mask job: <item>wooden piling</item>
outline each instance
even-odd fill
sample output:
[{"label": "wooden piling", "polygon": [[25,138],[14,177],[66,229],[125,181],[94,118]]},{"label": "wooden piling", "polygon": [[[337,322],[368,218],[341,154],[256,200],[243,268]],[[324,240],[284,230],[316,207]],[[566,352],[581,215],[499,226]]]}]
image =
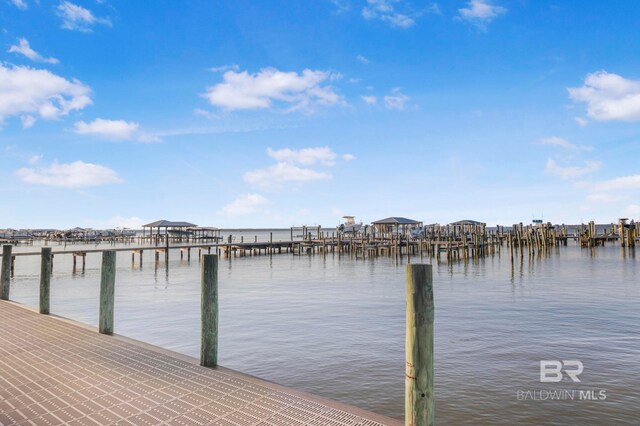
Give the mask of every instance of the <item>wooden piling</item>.
[{"label": "wooden piling", "polygon": [[102,258],[102,267],[101,272],[100,295],[99,322],[99,332],[103,334],[113,334],[114,312],[115,275],[116,271],[116,251],[112,250],[103,251]]},{"label": "wooden piling", "polygon": [[200,365],[208,367],[215,367],[217,364],[218,342],[218,259],[217,255],[203,255],[201,279],[201,350]]},{"label": "wooden piling", "polygon": [[52,251],[51,247],[42,247],[41,252],[41,265],[40,284],[39,307],[39,312],[42,314],[50,314],[50,284],[52,268]]},{"label": "wooden piling", "polygon": [[10,292],[10,280],[12,265],[12,245],[8,244],[7,245],[3,245],[2,268],[0,275],[0,299],[5,300],[9,300]]},{"label": "wooden piling", "polygon": [[435,422],[434,374],[433,370],[434,358],[434,336],[433,332],[434,312],[432,273],[432,265],[418,264],[412,264],[406,266],[406,339],[405,343],[406,359],[405,384],[405,426],[433,426]]}]

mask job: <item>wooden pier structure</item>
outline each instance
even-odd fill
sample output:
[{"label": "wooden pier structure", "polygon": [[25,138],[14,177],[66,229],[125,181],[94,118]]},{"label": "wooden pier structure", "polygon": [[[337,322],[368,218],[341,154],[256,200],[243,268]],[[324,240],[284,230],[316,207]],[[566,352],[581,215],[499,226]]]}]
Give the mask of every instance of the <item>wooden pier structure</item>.
[{"label": "wooden pier structure", "polygon": [[[462,221],[447,225],[429,225],[419,228],[420,233],[408,234],[378,233],[373,229],[359,233],[323,232],[320,227],[308,228],[291,228],[291,241],[274,241],[272,232],[267,241],[258,241],[258,237],[248,238],[230,235],[206,241],[197,240],[184,243],[164,237],[171,234],[155,234],[151,237],[139,237],[138,243],[125,244],[112,250],[130,252],[132,265],[142,265],[144,253],[151,252],[157,266],[161,259],[168,263],[171,252],[179,252],[180,259],[190,261],[197,249],[197,260],[204,254],[218,254],[226,258],[290,253],[297,256],[321,254],[328,255],[347,256],[354,259],[364,259],[384,256],[419,260],[430,259],[449,262],[482,258],[486,256],[502,255],[505,250],[511,257],[546,253],[553,247],[566,246],[570,240],[583,247],[592,247],[602,246],[606,243],[617,243],[626,248],[634,248],[640,239],[640,221],[628,223],[628,219],[620,219],[618,225],[612,224],[598,233],[594,221],[574,228],[570,234],[568,225],[553,225],[549,223],[539,223],[531,225],[515,224],[509,227],[498,226],[490,230],[483,224],[471,221]],[[84,249],[77,247],[66,251],[65,247],[53,251],[53,256],[70,253],[73,257],[73,272],[77,270],[80,257],[82,270],[85,269],[87,254],[100,253],[105,249],[99,248]],[[11,255],[11,275],[13,276],[15,258],[19,256],[40,255],[40,251],[24,251],[7,254],[3,252],[0,257]]]},{"label": "wooden pier structure", "polygon": [[[107,425],[147,425],[292,426],[302,425],[365,426],[402,425],[400,421],[268,382],[218,366],[218,254],[202,255],[201,284],[201,354],[198,366],[195,359],[114,334],[114,313],[117,251],[103,250],[100,285],[98,330],[50,314],[50,294],[52,267],[52,249],[44,246],[41,252],[40,292],[38,312],[10,301],[10,271],[11,245],[4,245],[0,276],[0,425],[67,425],[84,426]],[[407,299],[405,398],[405,426],[433,426],[435,417],[433,334],[434,307],[431,265],[407,265],[406,295]]]},{"label": "wooden pier structure", "polygon": [[49,315],[42,315],[17,303],[0,300],[0,425],[34,425],[41,426],[154,425],[158,424],[188,426],[203,425],[231,426],[236,425],[307,425],[356,426],[402,425],[400,421],[261,380],[223,367],[210,368],[199,366],[196,359],[117,335],[109,336],[72,321]]},{"label": "wooden pier structure", "polygon": [[[117,251],[103,250],[100,284],[98,334],[94,329],[50,314],[50,294],[52,263],[51,247],[42,247],[41,262],[39,311],[10,301],[9,259],[11,246],[5,244],[0,283],[0,425],[62,425],[85,426],[108,425],[146,425],[293,426],[301,425],[330,426],[401,426],[400,421],[268,382],[218,366],[218,255],[202,255],[201,292],[201,356],[198,360],[114,334],[114,312]],[[433,426],[435,415],[433,385],[433,293],[431,265],[407,265],[407,365],[405,377],[405,425]]]}]

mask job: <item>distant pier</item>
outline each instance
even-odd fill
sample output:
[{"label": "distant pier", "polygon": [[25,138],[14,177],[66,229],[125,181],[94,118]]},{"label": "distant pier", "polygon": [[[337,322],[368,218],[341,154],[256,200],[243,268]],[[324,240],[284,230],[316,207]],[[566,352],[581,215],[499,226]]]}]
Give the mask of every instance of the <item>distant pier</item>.
[{"label": "distant pier", "polygon": [[[231,234],[223,237],[217,231],[214,237],[206,233],[195,239],[181,234],[153,234],[145,236],[130,237],[117,247],[110,239],[111,249],[120,252],[130,252],[132,265],[141,264],[145,253],[151,253],[157,265],[162,258],[168,263],[171,251],[178,252],[181,260],[191,261],[193,255],[198,261],[203,254],[218,254],[226,258],[282,254],[304,255],[327,254],[362,259],[384,256],[411,259],[431,258],[437,260],[444,259],[448,262],[481,258],[490,255],[501,255],[506,250],[511,257],[527,254],[546,253],[551,247],[566,246],[570,240],[586,248],[593,248],[610,243],[633,249],[640,240],[640,223],[628,223],[628,219],[620,219],[618,224],[613,224],[599,233],[594,222],[574,227],[571,234],[567,225],[553,225],[549,223],[540,223],[531,225],[515,224],[509,227],[498,226],[490,230],[483,224],[467,221],[446,225],[429,225],[401,232],[383,232],[365,228],[363,232],[323,232],[320,227],[309,228],[303,227],[291,228],[290,239],[285,241],[274,241],[272,232],[267,240],[259,241],[257,235],[252,238],[238,237]],[[72,249],[66,250],[67,241],[44,241],[44,245],[64,247],[52,251],[53,256],[70,253],[73,257],[73,271],[80,267],[84,270],[87,254],[102,253],[103,248],[81,248],[76,242]],[[13,275],[15,259],[20,256],[40,255],[40,251],[11,252],[11,274]]]}]

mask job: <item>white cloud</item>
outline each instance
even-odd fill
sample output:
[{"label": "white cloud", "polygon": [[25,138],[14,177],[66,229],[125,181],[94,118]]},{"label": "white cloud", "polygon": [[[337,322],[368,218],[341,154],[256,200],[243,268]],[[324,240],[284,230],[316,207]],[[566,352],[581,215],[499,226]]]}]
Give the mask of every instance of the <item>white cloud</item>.
[{"label": "white cloud", "polygon": [[232,216],[247,215],[255,212],[262,206],[268,203],[267,199],[261,195],[256,193],[252,194],[241,195],[223,208],[220,212],[225,215]]},{"label": "white cloud", "polygon": [[31,48],[27,39],[25,38],[20,38],[17,45],[12,45],[7,52],[20,54],[34,61],[39,62],[43,62],[53,64],[59,63],[58,59],[52,57],[46,58],[41,55],[35,51]]},{"label": "white cloud", "polygon": [[305,165],[311,165],[317,163],[319,163],[330,166],[335,164],[335,159],[337,158],[337,154],[327,147],[307,148],[299,150],[292,150],[287,148],[278,150],[273,150],[270,146],[267,150],[268,156],[279,162],[290,163],[295,163]]},{"label": "white cloud", "polygon": [[625,190],[640,189],[640,174],[621,177],[599,182],[595,184],[591,187],[592,191],[597,192],[604,192],[621,190]]},{"label": "white cloud", "polygon": [[349,0],[329,0],[335,7],[335,11],[334,9],[333,13],[338,15],[347,12],[350,8]]},{"label": "white cloud", "polygon": [[34,155],[29,158],[28,163],[32,165],[37,163],[41,160],[43,156],[41,155]]},{"label": "white cloud", "polygon": [[437,3],[433,3],[425,9],[429,13],[435,14],[438,15],[442,15],[442,12],[438,4]]},{"label": "white cloud", "polygon": [[274,102],[279,102],[290,105],[289,111],[301,109],[311,109],[313,104],[329,105],[344,104],[343,98],[334,92],[332,87],[321,85],[328,80],[331,81],[336,75],[323,71],[317,71],[306,69],[299,74],[295,72],[283,72],[273,68],[263,68],[258,73],[250,74],[246,71],[239,72],[228,71],[223,74],[223,82],[209,87],[203,95],[212,105],[229,110],[265,109],[272,107]]},{"label": "white cloud", "polygon": [[232,65],[226,65],[214,67],[210,67],[210,71],[215,72],[222,72],[230,70],[238,71],[239,69],[239,65],[235,64],[230,64]]},{"label": "white cloud", "polygon": [[104,166],[80,161],[63,164],[54,161],[50,166],[37,168],[22,168],[16,171],[16,175],[22,179],[25,183],[49,186],[75,188],[97,186],[114,183],[120,183],[124,181],[115,171]]},{"label": "white cloud", "polygon": [[467,5],[467,7],[458,9],[460,18],[473,23],[482,28],[484,28],[485,24],[490,22],[495,18],[506,13],[507,9],[501,6],[491,4],[488,0],[470,0]]},{"label": "white cloud", "polygon": [[193,110],[194,115],[204,117],[210,120],[217,119],[221,117],[210,111],[202,109],[197,108]]},{"label": "white cloud", "polygon": [[581,145],[577,145],[573,144],[562,138],[555,136],[550,136],[552,137],[545,138],[539,141],[539,144],[557,147],[575,151],[586,151],[588,152],[593,151],[593,147]]},{"label": "white cloud", "polygon": [[546,166],[546,171],[551,174],[556,175],[564,179],[569,179],[574,178],[598,171],[601,167],[602,163],[598,161],[584,160],[584,166],[562,166],[552,159],[548,159]]},{"label": "white cloud", "polygon": [[163,139],[157,134],[142,132],[142,131],[137,133],[136,138],[137,141],[145,143],[150,143],[159,142]]},{"label": "white cloud", "polygon": [[403,110],[405,108],[406,104],[410,98],[406,95],[402,94],[399,88],[394,88],[390,95],[384,96],[384,103],[386,108],[391,109]]},{"label": "white cloud", "polygon": [[382,19],[394,27],[407,28],[411,27],[415,23],[414,19],[404,14],[395,13],[390,15],[381,17]]},{"label": "white cloud", "polygon": [[388,24],[393,27],[408,28],[414,25],[415,21],[412,17],[405,13],[398,13],[395,9],[395,4],[399,3],[399,0],[367,0],[367,5],[362,10],[362,16],[368,20],[380,20]]},{"label": "white cloud", "polygon": [[8,0],[18,8],[22,10],[26,10],[28,7],[27,3],[23,0]]},{"label": "white cloud", "polygon": [[582,127],[586,127],[588,124],[588,120],[582,117],[575,117],[574,119],[578,125]]},{"label": "white cloud", "polygon": [[640,81],[627,79],[615,74],[604,71],[588,74],[582,87],[574,88],[568,88],[569,96],[573,101],[586,103],[587,113],[590,118],[600,121],[618,120],[623,121],[640,121]]},{"label": "white cloud", "polygon": [[57,8],[57,14],[62,20],[62,29],[75,30],[83,32],[88,32],[92,31],[92,27],[97,24],[111,26],[111,21],[107,18],[97,18],[90,10],[74,4],[68,1],[62,1]]},{"label": "white cloud", "polygon": [[139,130],[139,124],[134,122],[129,122],[122,120],[108,120],[99,118],[89,123],[83,121],[79,121],[74,124],[74,132],[83,135],[90,135],[99,137],[114,141],[127,140],[137,140],[143,142],[150,142],[160,140],[157,136],[145,133]]},{"label": "white cloud", "polygon": [[275,165],[265,168],[245,173],[243,177],[246,182],[255,187],[266,189],[276,189],[286,184],[331,179],[331,175],[327,173],[321,172],[306,168],[301,168],[297,166],[282,162],[280,162]]},{"label": "white cloud", "polygon": [[6,117],[29,114],[38,115],[44,119],[54,119],[67,114],[73,110],[79,110],[91,104],[90,93],[90,88],[76,80],[69,81],[46,70],[39,70],[27,67],[17,66],[5,66],[0,63],[0,124]]},{"label": "white cloud", "polygon": [[356,59],[360,62],[364,64],[369,64],[370,62],[371,61],[362,55],[360,54],[356,56]]},{"label": "white cloud", "polygon": [[352,161],[356,159],[357,157],[352,154],[346,153],[348,154],[343,154],[342,157],[345,161]]},{"label": "white cloud", "polygon": [[370,105],[373,105],[377,103],[377,97],[375,96],[361,96],[361,99],[366,103]]},{"label": "white cloud", "polygon": [[25,129],[32,127],[35,123],[36,122],[36,118],[31,115],[24,115],[20,117],[22,126]]},{"label": "white cloud", "polygon": [[161,139],[156,135],[144,132],[139,129],[139,124],[134,122],[129,122],[122,120],[110,120],[98,118],[93,121],[88,123],[83,121],[79,121],[74,124],[74,132],[83,135],[90,135],[99,137],[113,141],[130,140],[134,140],[142,142],[156,142]]},{"label": "white cloud", "polygon": [[267,147],[267,155],[278,162],[274,165],[265,168],[247,172],[243,176],[244,181],[253,186],[265,190],[277,190],[289,186],[301,184],[305,182],[332,179],[331,174],[315,170],[308,167],[299,167],[299,165],[305,166],[320,165],[330,167],[334,166],[339,157],[345,161],[353,161],[356,157],[349,153],[341,155],[336,154],[330,147],[317,147],[294,150],[287,148],[276,150]]}]

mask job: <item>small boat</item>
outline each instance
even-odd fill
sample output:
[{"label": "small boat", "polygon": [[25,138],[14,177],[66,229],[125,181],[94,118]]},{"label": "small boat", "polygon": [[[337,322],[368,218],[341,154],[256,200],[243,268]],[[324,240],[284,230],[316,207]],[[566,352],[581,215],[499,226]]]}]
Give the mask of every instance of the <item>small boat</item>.
[{"label": "small boat", "polygon": [[425,238],[427,234],[427,227],[417,227],[410,230],[410,237],[413,239]]},{"label": "small boat", "polygon": [[363,226],[362,222],[358,223],[355,222],[355,216],[343,216],[343,219],[345,219],[345,222],[338,226],[338,230],[343,233],[350,233],[354,234],[358,233]]}]

